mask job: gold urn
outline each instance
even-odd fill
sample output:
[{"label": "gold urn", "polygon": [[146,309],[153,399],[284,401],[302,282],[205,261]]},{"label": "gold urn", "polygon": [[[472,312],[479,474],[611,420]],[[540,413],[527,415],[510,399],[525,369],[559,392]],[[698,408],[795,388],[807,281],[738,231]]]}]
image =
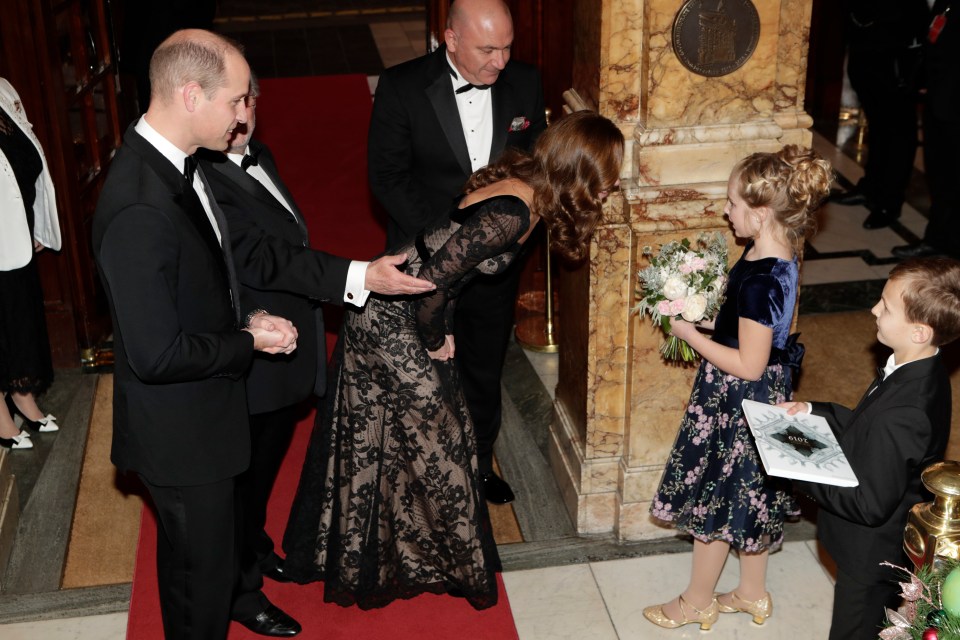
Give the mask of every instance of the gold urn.
[{"label": "gold urn", "polygon": [[904,549],[916,568],[926,565],[937,569],[944,558],[960,560],[960,461],[945,461],[931,465],[921,473],[921,479],[925,487],[935,495],[933,502],[920,503],[912,507],[909,513],[904,535]]}]

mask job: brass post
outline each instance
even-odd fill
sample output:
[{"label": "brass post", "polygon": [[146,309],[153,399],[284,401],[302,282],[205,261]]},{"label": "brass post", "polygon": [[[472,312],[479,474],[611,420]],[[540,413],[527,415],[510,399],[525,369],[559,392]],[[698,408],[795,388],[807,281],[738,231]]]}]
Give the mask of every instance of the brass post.
[{"label": "brass post", "polygon": [[904,534],[904,549],[916,568],[926,565],[937,569],[944,558],[960,560],[960,462],[952,461],[944,461],[932,465],[923,471],[921,479],[925,487],[935,495],[934,501],[914,505],[908,515],[908,519]]}]

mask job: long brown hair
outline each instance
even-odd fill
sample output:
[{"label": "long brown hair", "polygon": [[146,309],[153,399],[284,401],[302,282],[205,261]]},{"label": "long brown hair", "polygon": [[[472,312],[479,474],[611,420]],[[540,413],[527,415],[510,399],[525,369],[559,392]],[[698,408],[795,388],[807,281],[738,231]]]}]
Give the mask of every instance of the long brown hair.
[{"label": "long brown hair", "polygon": [[541,217],[551,233],[551,248],[568,261],[579,262],[588,256],[590,238],[600,218],[602,203],[601,192],[611,191],[618,180],[624,154],[624,137],[614,123],[592,111],[579,111],[566,116],[550,127],[540,136],[531,155],[509,148],[497,161],[473,174],[464,189],[469,193],[489,184],[510,178],[520,179],[534,189],[531,212]]}]

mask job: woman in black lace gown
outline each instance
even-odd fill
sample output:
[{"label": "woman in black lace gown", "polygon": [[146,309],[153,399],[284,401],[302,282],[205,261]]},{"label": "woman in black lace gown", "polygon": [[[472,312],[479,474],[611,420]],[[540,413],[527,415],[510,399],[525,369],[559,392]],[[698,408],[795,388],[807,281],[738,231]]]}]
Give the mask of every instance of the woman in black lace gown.
[{"label": "woman in black lace gown", "polygon": [[408,255],[408,271],[437,284],[436,292],[418,298],[388,299],[372,296],[363,311],[346,312],[326,397],[310,443],[284,541],[284,573],[299,582],[325,581],[324,600],[368,609],[425,592],[461,594],[478,610],[497,603],[496,573],[500,566],[484,503],[479,494],[474,432],[458,379],[451,322],[457,292],[475,275],[499,273],[510,264],[539,219],[550,228],[554,250],[566,259],[579,260],[587,255],[590,237],[599,218],[602,200],[618,183],[624,145],[622,134],[612,122],[591,112],[579,112],[562,119],[540,137],[531,157],[514,150],[472,176],[449,221],[424,230],[415,240],[391,251]]}]

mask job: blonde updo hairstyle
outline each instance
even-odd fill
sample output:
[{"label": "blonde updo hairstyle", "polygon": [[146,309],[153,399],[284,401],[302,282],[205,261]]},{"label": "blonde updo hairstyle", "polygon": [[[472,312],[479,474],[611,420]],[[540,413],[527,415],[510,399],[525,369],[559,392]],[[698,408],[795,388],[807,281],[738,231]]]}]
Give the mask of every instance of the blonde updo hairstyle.
[{"label": "blonde updo hairstyle", "polygon": [[612,121],[594,112],[580,111],[568,115],[549,127],[538,139],[531,156],[515,149],[508,149],[499,160],[473,174],[464,189],[468,193],[495,182],[510,178],[520,179],[534,189],[531,212],[543,219],[551,234],[551,249],[568,262],[578,262],[587,257],[591,236],[600,218],[602,206],[601,192],[611,192],[618,181],[623,159],[624,141],[622,133]]},{"label": "blonde updo hairstyle", "polygon": [[812,235],[816,227],[815,212],[829,193],[834,177],[832,165],[811,149],[794,145],[787,145],[777,153],[761,152],[752,154],[739,162],[734,169],[738,193],[745,203],[752,208],[768,207],[786,235],[786,239],[797,252],[801,251],[804,239]]}]

